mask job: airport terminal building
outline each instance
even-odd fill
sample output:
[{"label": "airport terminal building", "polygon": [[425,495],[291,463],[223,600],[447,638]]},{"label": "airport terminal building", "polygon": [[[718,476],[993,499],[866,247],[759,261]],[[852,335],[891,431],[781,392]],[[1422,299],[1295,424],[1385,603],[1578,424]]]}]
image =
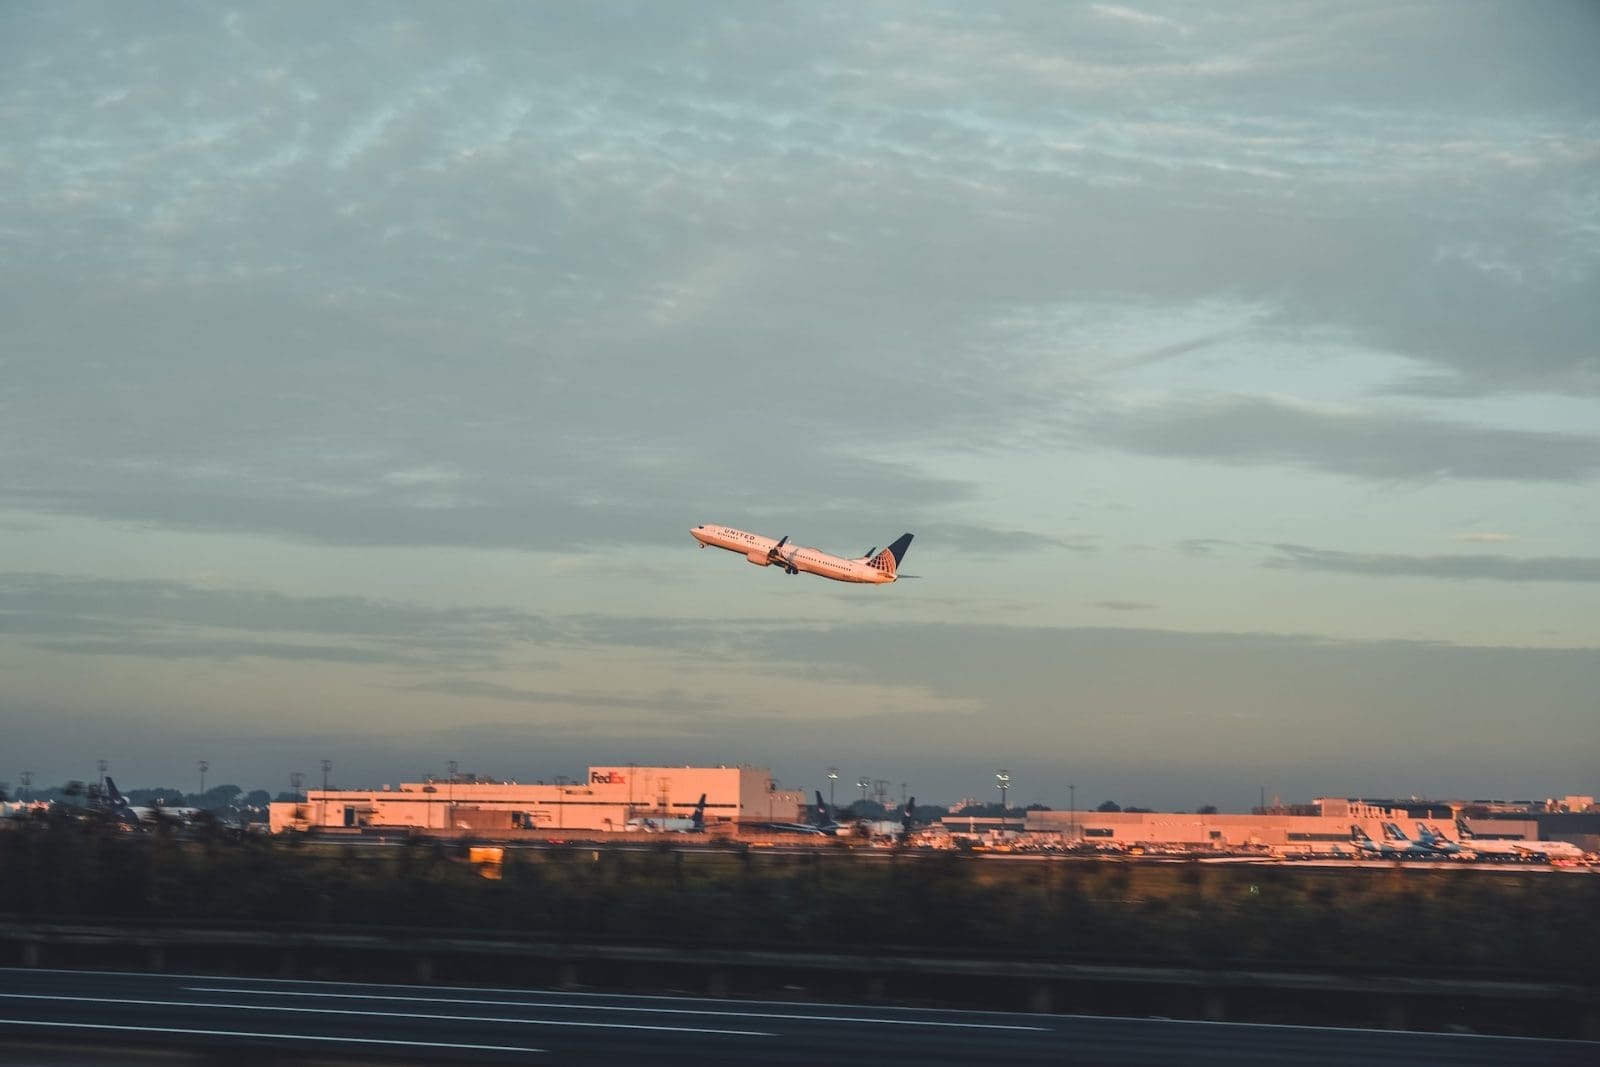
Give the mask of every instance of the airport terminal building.
[{"label": "airport terminal building", "polygon": [[[1036,836],[1053,837],[1064,844],[1098,844],[1120,848],[1148,846],[1193,850],[1262,850],[1280,854],[1317,854],[1349,849],[1354,826],[1376,841],[1384,840],[1384,823],[1393,823],[1411,837],[1420,821],[1451,841],[1458,837],[1455,820],[1458,813],[1451,804],[1421,805],[1322,797],[1313,802],[1316,814],[1277,814],[1269,812],[1242,814],[1169,812],[1027,811],[1023,831]],[[1532,841],[1540,837],[1538,824],[1531,820],[1462,820],[1481,837]],[[959,829],[959,815],[945,820]]]},{"label": "airport terminal building", "polygon": [[404,783],[375,790],[309,789],[302,801],[273,802],[270,809],[270,831],[319,829],[354,833],[387,830],[504,837],[648,831],[688,821],[703,793],[705,825],[709,831],[751,823],[800,820],[806,797],[802,791],[779,790],[768,769],[755,767],[668,767],[625,765],[589,767],[585,781],[525,784],[459,775]]}]

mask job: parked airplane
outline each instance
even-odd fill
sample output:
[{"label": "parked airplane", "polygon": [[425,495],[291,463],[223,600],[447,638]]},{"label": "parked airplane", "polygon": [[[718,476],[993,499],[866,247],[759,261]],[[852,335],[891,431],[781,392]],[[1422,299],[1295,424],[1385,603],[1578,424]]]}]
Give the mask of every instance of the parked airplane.
[{"label": "parked airplane", "polygon": [[201,814],[202,808],[158,805],[152,807],[131,805],[126,796],[117,789],[112,778],[108,775],[105,780],[105,795],[108,805],[113,812],[132,818],[142,823],[156,822],[164,818],[187,821],[193,820]]},{"label": "parked airplane", "polygon": [[914,819],[915,797],[910,797],[900,811],[898,818],[887,818],[879,820],[864,820],[857,825],[856,830],[859,835],[875,840],[888,840],[896,842],[904,842],[917,827]]},{"label": "parked airplane", "polygon": [[1364,852],[1370,854],[1380,854],[1384,851],[1377,842],[1373,841],[1367,833],[1357,824],[1351,824],[1351,843],[1358,852]]},{"label": "parked airplane", "polygon": [[1419,856],[1430,859],[1444,854],[1425,841],[1414,841],[1407,837],[1399,825],[1394,822],[1385,822],[1384,827],[1384,844],[1394,847],[1396,856]]},{"label": "parked airplane", "polygon": [[1437,855],[1429,849],[1406,838],[1388,823],[1384,825],[1385,838],[1380,841],[1373,841],[1358,824],[1352,824],[1352,844],[1360,851],[1389,858],[1430,857]]},{"label": "parked airplane", "polygon": [[637,817],[628,820],[627,829],[631,831],[640,830],[647,832],[702,833],[705,829],[704,814],[707,799],[707,795],[703,793],[689,817]]},{"label": "parked airplane", "polygon": [[815,793],[816,802],[814,808],[817,829],[824,833],[837,835],[847,828],[837,822],[836,813],[831,812],[818,789]]},{"label": "parked airplane", "polygon": [[1510,856],[1535,861],[1558,860],[1582,860],[1586,854],[1581,848],[1567,841],[1555,840],[1511,840],[1505,839],[1495,840],[1476,837],[1463,820],[1458,820],[1457,825],[1463,846],[1481,854],[1496,856]]},{"label": "parked airplane", "polygon": [[830,816],[827,806],[818,790],[816,796],[816,804],[808,821],[802,823],[792,822],[769,822],[744,824],[750,828],[782,833],[791,833],[824,836],[835,836],[845,829]]},{"label": "parked airplane", "polygon": [[1524,846],[1526,841],[1511,841],[1500,838],[1483,838],[1468,829],[1465,819],[1456,819],[1456,840],[1461,841],[1461,847],[1473,854],[1488,859],[1537,859]]},{"label": "parked airplane", "polygon": [[1553,861],[1582,860],[1587,855],[1582,848],[1567,841],[1542,839],[1536,842],[1529,842],[1530,847],[1536,848],[1538,853]]},{"label": "parked airplane", "polygon": [[0,819],[11,818],[23,818],[30,814],[36,805],[28,803],[11,801],[4,790],[0,790]]},{"label": "parked airplane", "polygon": [[1442,855],[1456,856],[1463,854],[1463,848],[1461,844],[1450,840],[1437,832],[1431,827],[1422,822],[1417,822],[1418,841],[1425,846]]},{"label": "parked airplane", "polygon": [[833,580],[853,583],[882,584],[914,576],[897,574],[897,570],[913,537],[912,533],[905,533],[880,552],[872,548],[860,558],[850,559],[834,556],[813,548],[789,544],[787,535],[777,540],[733,528],[713,525],[699,525],[690,531],[702,548],[712,546],[743,554],[753,565],[765,567],[775,565],[792,575],[803,571]]}]

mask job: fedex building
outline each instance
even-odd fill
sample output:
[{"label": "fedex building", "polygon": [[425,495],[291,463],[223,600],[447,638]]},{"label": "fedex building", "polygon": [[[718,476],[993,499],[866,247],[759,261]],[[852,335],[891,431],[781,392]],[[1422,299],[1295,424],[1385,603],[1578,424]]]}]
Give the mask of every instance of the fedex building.
[{"label": "fedex building", "polygon": [[473,775],[435,776],[374,790],[309,789],[302,801],[274,802],[270,810],[271,831],[322,829],[332,831],[401,830],[470,836],[560,836],[565,834],[640,831],[681,826],[692,817],[701,796],[705,795],[704,820],[707,830],[736,829],[740,824],[797,821],[803,818],[804,792],[777,789],[769,769],[753,767],[663,767],[632,765],[590,767],[584,781],[528,784],[483,779]]}]

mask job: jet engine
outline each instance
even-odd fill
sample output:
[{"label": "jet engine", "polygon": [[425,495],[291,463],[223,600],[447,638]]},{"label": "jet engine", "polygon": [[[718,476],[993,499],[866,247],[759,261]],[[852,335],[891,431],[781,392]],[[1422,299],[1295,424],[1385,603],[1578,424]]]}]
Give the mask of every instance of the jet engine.
[{"label": "jet engine", "polygon": [[768,552],[764,551],[751,551],[745,554],[748,562],[755,565],[765,567],[770,565],[772,560]]}]

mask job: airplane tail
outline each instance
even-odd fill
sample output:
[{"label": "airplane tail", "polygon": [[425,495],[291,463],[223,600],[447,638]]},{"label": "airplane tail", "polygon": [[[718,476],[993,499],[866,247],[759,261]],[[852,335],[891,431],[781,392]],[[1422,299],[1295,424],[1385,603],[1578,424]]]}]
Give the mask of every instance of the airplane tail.
[{"label": "airplane tail", "polygon": [[829,821],[829,809],[822,797],[819,789],[815,793],[816,802],[814,808],[817,818],[818,825],[826,825]]},{"label": "airplane tail", "polygon": [[114,805],[123,806],[127,804],[126,798],[120,792],[115,785],[113,779],[108,775],[105,779],[106,796]]},{"label": "airplane tail", "polygon": [[693,829],[698,832],[703,830],[705,825],[704,819],[704,815],[707,798],[707,794],[702,793],[692,813],[691,818]]},{"label": "airplane tail", "polygon": [[891,578],[895,577],[897,569],[902,560],[913,538],[912,534],[908,532],[903,534],[890,545],[868,561],[869,565],[883,572]]},{"label": "airplane tail", "polygon": [[914,827],[915,797],[909,797],[902,812],[902,835],[909,835]]},{"label": "airplane tail", "polygon": [[1464,819],[1457,817],[1456,824],[1458,835],[1458,839],[1464,842],[1472,840],[1475,836],[1473,832],[1468,827]]}]

